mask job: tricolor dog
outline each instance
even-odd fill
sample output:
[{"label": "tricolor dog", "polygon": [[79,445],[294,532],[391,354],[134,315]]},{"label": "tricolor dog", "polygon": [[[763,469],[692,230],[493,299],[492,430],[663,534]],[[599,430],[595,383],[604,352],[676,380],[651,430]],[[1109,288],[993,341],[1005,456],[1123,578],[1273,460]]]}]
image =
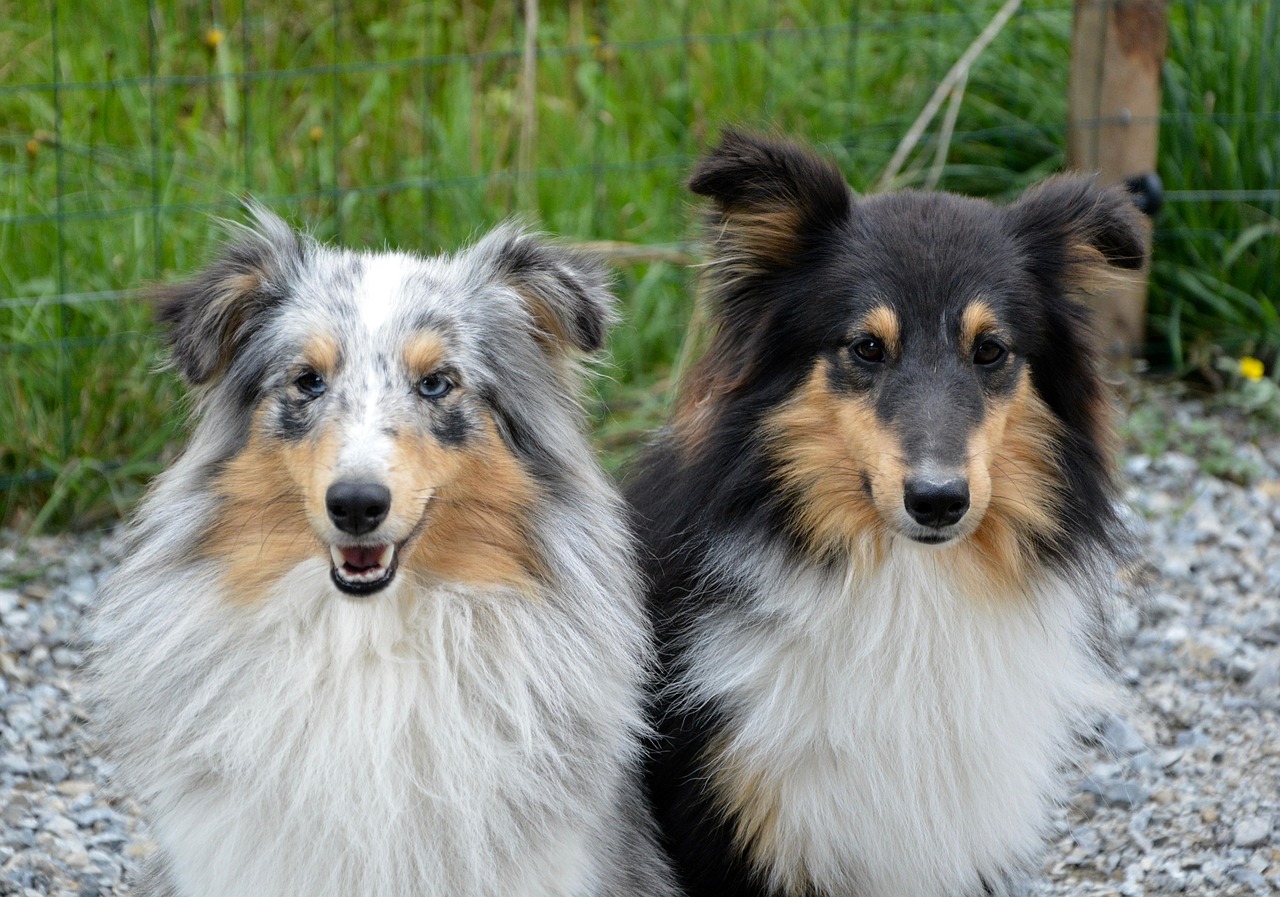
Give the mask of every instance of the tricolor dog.
[{"label": "tricolor dog", "polygon": [[1038,859],[1045,824],[1076,734],[1108,700],[1108,614],[1117,562],[1126,549],[1113,491],[1110,407],[1080,294],[1144,263],[1137,212],[1126,193],[1077,176],[1051,178],[1006,207],[949,194],[907,192],[857,199],[833,164],[789,141],[731,132],[695,167],[690,188],[710,201],[705,284],[715,330],[708,351],[683,384],[672,421],[636,463],[626,490],[642,537],[667,684],[658,695],[659,752],[649,769],[660,828],[690,897],[968,897],[1001,894]]}]

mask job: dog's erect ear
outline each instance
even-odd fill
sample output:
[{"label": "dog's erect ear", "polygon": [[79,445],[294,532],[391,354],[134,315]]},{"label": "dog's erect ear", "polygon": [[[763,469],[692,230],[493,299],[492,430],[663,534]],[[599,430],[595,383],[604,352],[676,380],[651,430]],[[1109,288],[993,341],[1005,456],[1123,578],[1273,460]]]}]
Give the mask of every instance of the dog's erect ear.
[{"label": "dog's erect ear", "polygon": [[812,151],[788,140],[728,129],[723,133],[720,144],[696,164],[688,185],[694,193],[714,200],[710,230],[711,250],[716,258],[757,273],[794,264],[811,238],[821,235],[850,218],[853,202],[852,192],[838,168]]},{"label": "dog's erect ear", "polygon": [[1007,208],[1014,234],[1029,257],[1033,275],[1060,288],[1088,287],[1094,275],[1105,272],[1107,268],[1135,270],[1143,266],[1146,256],[1140,213],[1130,193],[1120,187],[1101,187],[1092,176],[1065,175],[1052,178],[1030,189],[1016,202]]},{"label": "dog's erect ear", "polygon": [[504,225],[486,236],[476,247],[476,251],[487,263],[496,278],[517,293],[525,303],[537,328],[535,335],[548,348],[560,353],[574,352],[595,353],[604,347],[609,327],[613,324],[615,299],[609,288],[607,274],[603,263],[583,253],[538,238],[513,225]]},{"label": "dog's erect ear", "polygon": [[1030,363],[1034,386],[1057,416],[1074,431],[1086,437],[1100,464],[1104,464],[1110,441],[1109,394],[1099,370],[1099,353],[1091,310],[1074,295],[1115,286],[1118,276],[1143,267],[1146,255],[1141,215],[1130,194],[1120,187],[1100,187],[1092,176],[1066,175],[1052,178],[1033,188],[1004,211],[1010,216],[1011,230],[1026,255],[1028,272],[1039,285],[1042,298],[1043,335]]},{"label": "dog's erect ear", "polygon": [[237,229],[239,237],[227,245],[213,264],[186,282],[156,287],[151,294],[158,322],[166,326],[166,338],[175,365],[191,385],[205,384],[220,374],[254,330],[263,313],[282,301],[291,271],[301,263],[304,251],[303,240],[281,219],[255,203],[249,207],[254,220],[253,225]]}]

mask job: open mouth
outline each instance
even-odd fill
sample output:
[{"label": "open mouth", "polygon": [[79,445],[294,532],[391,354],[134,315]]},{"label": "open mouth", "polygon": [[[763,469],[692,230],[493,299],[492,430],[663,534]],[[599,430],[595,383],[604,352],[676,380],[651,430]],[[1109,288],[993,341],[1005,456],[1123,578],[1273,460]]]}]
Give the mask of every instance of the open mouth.
[{"label": "open mouth", "polygon": [[347,594],[363,596],[375,593],[386,587],[393,579],[396,573],[396,556],[397,546],[392,544],[346,546],[331,545],[331,577],[336,586]]}]

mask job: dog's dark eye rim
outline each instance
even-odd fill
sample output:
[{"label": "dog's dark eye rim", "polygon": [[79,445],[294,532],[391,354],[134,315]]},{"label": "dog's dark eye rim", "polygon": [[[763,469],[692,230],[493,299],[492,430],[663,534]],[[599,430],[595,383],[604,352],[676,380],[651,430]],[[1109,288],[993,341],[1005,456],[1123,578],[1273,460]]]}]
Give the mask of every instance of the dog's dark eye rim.
[{"label": "dog's dark eye rim", "polygon": [[327,389],[327,384],[322,376],[316,371],[308,369],[301,372],[294,380],[294,384],[303,395],[309,398],[316,398],[324,394]]},{"label": "dog's dark eye rim", "polygon": [[422,376],[417,382],[415,390],[422,398],[434,400],[440,399],[449,394],[454,388],[456,384],[448,372],[434,372]]},{"label": "dog's dark eye rim", "polygon": [[870,336],[865,336],[854,340],[849,347],[850,351],[856,359],[867,364],[882,364],[886,359],[885,343],[881,340]]},{"label": "dog's dark eye rim", "polygon": [[976,365],[983,367],[992,367],[1004,360],[1008,353],[1008,349],[999,341],[990,337],[985,337],[978,341],[973,351],[973,360]]}]

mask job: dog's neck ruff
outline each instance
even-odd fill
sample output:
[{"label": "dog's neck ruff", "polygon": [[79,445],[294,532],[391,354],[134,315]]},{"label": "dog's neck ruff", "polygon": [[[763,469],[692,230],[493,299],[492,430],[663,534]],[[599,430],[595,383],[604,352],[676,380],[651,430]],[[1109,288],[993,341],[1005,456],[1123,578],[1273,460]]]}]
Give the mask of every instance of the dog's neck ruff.
[{"label": "dog's neck ruff", "polygon": [[736,580],[747,597],[704,618],[690,630],[685,670],[676,699],[720,708],[726,727],[712,738],[711,779],[721,808],[731,813],[740,846],[763,879],[782,894],[842,897],[944,897],[981,892],[983,880],[994,883],[1035,859],[1062,761],[1078,725],[1109,699],[1104,672],[1087,645],[1084,603],[1066,579],[1046,572],[1020,601],[966,593],[948,571],[947,552],[899,541],[874,572],[805,568],[771,550],[723,554],[717,578]]},{"label": "dog's neck ruff", "polygon": [[197,897],[238,894],[304,895],[391,894],[407,897],[557,897],[590,892],[604,823],[599,809],[610,806],[638,727],[638,699],[626,699],[639,675],[604,639],[589,644],[565,614],[517,595],[403,581],[385,594],[352,601],[330,584],[326,562],[303,562],[253,606],[228,600],[211,568],[172,576],[119,621],[114,681],[133,681],[137,699],[117,700],[113,731],[128,744],[132,771],[146,770],[146,780],[129,782],[143,793],[182,894]]}]

